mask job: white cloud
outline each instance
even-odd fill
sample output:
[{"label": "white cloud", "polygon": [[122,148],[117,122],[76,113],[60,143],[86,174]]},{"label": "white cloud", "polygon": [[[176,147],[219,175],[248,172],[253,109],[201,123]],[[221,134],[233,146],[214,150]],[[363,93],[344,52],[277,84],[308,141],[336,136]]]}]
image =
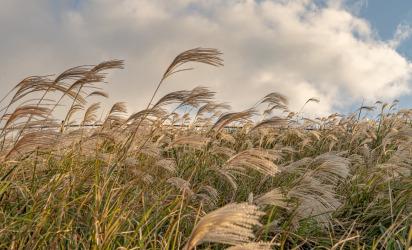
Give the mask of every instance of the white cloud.
[{"label": "white cloud", "polygon": [[[357,15],[364,9],[368,7],[369,3],[369,1],[367,0],[343,0],[344,6],[345,6],[353,13]],[[337,1],[340,2],[342,1]]]},{"label": "white cloud", "polygon": [[[322,103],[310,105],[304,109],[309,113],[319,115],[346,108],[361,98],[370,100],[395,98],[410,91],[411,64],[394,49],[394,42],[381,41],[375,36],[368,22],[354,15],[343,7],[342,1],[330,0],[328,5],[320,6],[309,0],[279,0],[269,1],[235,0],[220,1],[216,0],[172,0],[168,1],[154,0],[89,0],[77,8],[50,5],[53,1],[28,2],[21,0],[6,0],[4,13],[0,11],[0,33],[8,33],[8,42],[0,44],[0,54],[7,59],[0,62],[1,74],[1,93],[27,74],[58,72],[70,66],[93,63],[112,58],[126,59],[126,70],[114,73],[111,79],[113,84],[108,87],[113,101],[125,100],[135,109],[142,107],[166,66],[179,51],[199,46],[220,48],[224,53],[225,67],[221,69],[197,66],[195,71],[183,73],[165,84],[162,93],[174,90],[192,88],[197,85],[209,86],[218,93],[218,98],[232,103],[235,109],[247,108],[268,92],[277,91],[286,94],[291,99],[291,108],[297,110],[309,97],[319,97]],[[23,5],[26,19],[15,17]],[[16,26],[18,33],[12,33]]]},{"label": "white cloud", "polygon": [[398,48],[401,43],[408,39],[412,34],[412,28],[409,24],[403,23],[402,23],[398,25],[395,32],[394,37],[389,43],[390,46],[395,49]]}]

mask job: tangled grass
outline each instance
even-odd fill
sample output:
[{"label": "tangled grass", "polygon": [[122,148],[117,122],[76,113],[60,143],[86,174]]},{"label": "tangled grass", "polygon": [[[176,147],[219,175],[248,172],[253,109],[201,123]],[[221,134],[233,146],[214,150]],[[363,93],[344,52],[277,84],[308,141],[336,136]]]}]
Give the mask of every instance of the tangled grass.
[{"label": "tangled grass", "polygon": [[[356,113],[346,116],[336,114],[314,120],[303,118],[301,110],[296,113],[289,111],[287,98],[279,93],[270,93],[249,109],[239,112],[229,111],[229,105],[214,101],[214,92],[202,87],[170,93],[156,100],[157,93],[163,82],[176,73],[189,69],[186,65],[201,63],[217,66],[223,65],[220,51],[198,48],[178,54],[164,74],[146,108],[129,116],[124,103],[115,103],[104,118],[98,118],[100,103],[89,103],[93,99],[109,97],[102,89],[107,70],[123,68],[123,61],[114,60],[91,66],[82,66],[69,69],[57,76],[35,76],[24,79],[1,100],[0,126],[0,249],[289,249],[407,249],[412,243],[412,110],[397,110],[396,102],[389,104],[379,102],[373,107],[360,107]],[[374,119],[361,119],[362,115],[377,108],[379,115]],[[320,102],[313,97],[306,102]]]}]

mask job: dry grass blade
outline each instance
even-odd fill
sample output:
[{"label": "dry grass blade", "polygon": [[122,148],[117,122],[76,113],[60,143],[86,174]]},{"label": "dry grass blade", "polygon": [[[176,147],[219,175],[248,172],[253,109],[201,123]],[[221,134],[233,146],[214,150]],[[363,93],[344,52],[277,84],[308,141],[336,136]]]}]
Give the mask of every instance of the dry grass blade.
[{"label": "dry grass blade", "polygon": [[249,243],[254,238],[253,227],[260,226],[259,219],[264,213],[258,210],[259,207],[245,203],[238,204],[234,203],[220,208],[204,216],[195,227],[187,243],[183,249],[186,250],[191,250],[204,242],[213,242],[234,245]]}]

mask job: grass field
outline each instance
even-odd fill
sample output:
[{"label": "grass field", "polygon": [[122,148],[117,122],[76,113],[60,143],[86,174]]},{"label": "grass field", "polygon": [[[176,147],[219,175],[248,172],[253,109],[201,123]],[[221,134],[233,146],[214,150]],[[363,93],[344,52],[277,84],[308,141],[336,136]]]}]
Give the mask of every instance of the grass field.
[{"label": "grass field", "polygon": [[[100,119],[100,103],[89,101],[108,98],[103,88],[106,72],[123,67],[123,62],[114,60],[95,65],[72,68],[56,76],[37,76],[24,79],[0,101],[0,249],[248,249],[408,249],[412,241],[412,110],[399,110],[396,103],[377,102],[374,106],[362,106],[355,113],[346,115],[333,114],[327,117],[315,119],[303,118],[303,112],[290,112],[287,98],[279,93],[268,93],[254,107],[240,112],[229,111],[229,105],[214,100],[214,92],[202,87],[173,92],[161,97],[157,93],[162,84],[176,73],[183,74],[186,67],[198,63],[222,66],[221,54],[218,50],[198,48],[184,52],[177,56],[166,70],[145,109],[128,116],[125,103],[117,103]],[[313,97],[306,102],[320,102]]]}]

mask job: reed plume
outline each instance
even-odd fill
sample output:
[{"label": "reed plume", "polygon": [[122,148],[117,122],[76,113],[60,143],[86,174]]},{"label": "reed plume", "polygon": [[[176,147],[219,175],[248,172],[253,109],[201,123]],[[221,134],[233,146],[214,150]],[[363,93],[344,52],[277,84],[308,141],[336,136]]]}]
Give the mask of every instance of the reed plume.
[{"label": "reed plume", "polygon": [[194,228],[190,237],[183,249],[186,250],[191,250],[204,242],[214,242],[232,245],[237,245],[250,242],[255,237],[253,233],[253,227],[261,225],[259,219],[263,214],[256,206],[245,203],[241,203],[229,204],[214,211],[204,216]]}]

